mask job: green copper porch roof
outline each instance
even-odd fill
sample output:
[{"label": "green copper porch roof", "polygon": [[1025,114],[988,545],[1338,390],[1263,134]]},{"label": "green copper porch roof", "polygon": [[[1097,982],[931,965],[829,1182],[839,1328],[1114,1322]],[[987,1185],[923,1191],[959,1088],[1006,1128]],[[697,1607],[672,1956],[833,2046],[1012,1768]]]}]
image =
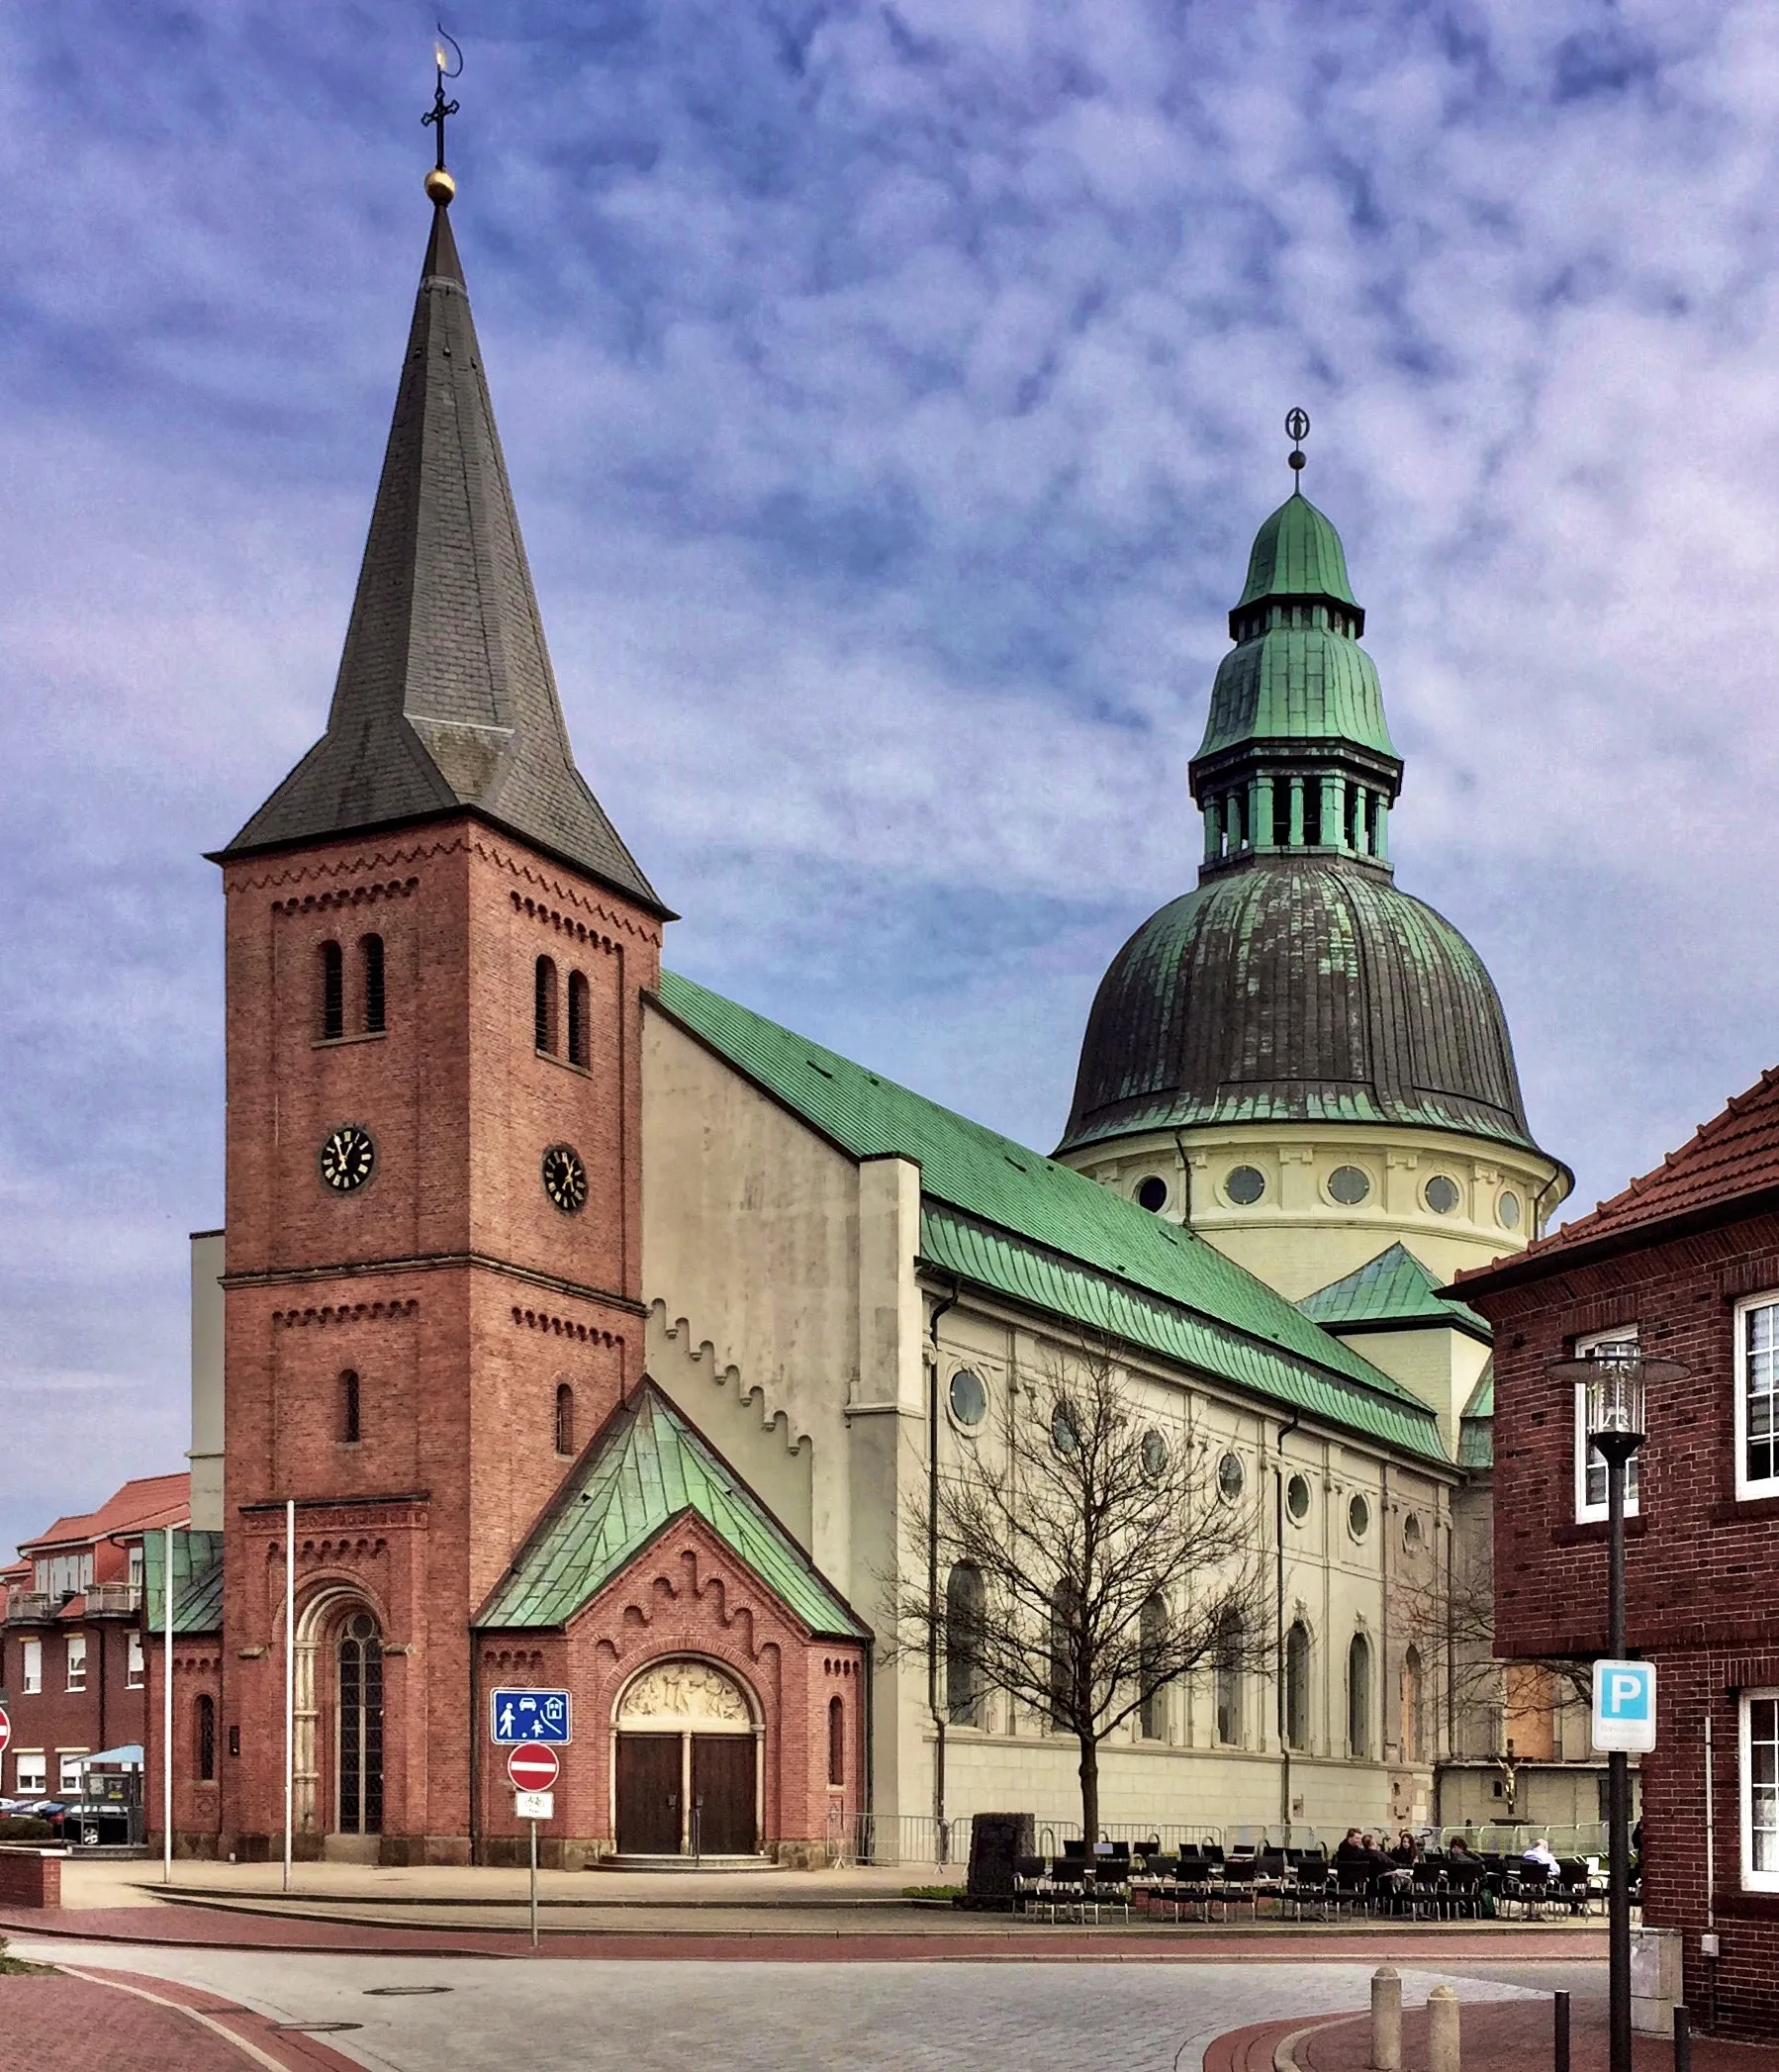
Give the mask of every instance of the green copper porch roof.
[{"label": "green copper porch roof", "polygon": [[1457,1464],[1468,1469],[1490,1468],[1493,1464],[1492,1430],[1494,1410],[1494,1373],[1492,1358],[1485,1366],[1461,1414]]},{"label": "green copper porch roof", "polygon": [[922,1177],[921,1256],[926,1262],[1089,1328],[1107,1331],[1234,1384],[1430,1458],[1445,1459],[1435,1417],[1418,1398],[1304,1317],[1292,1304],[1202,1240],[1090,1179],[672,973],[663,973],[659,997],[664,1008],[741,1071],[855,1158],[899,1156],[919,1164]]},{"label": "green copper porch roof", "polygon": [[1253,543],[1246,583],[1237,610],[1271,597],[1327,597],[1358,608],[1350,586],[1343,544],[1334,524],[1300,493],[1295,493],[1262,523]]},{"label": "green copper porch roof", "polygon": [[678,1517],[692,1511],[816,1636],[854,1639],[869,1634],[755,1495],[653,1384],[647,1384],[614,1414],[474,1623],[479,1629],[559,1628]]},{"label": "green copper porch roof", "polygon": [[1485,1342],[1492,1342],[1492,1331],[1486,1320],[1465,1304],[1441,1294],[1442,1281],[1398,1241],[1354,1271],[1299,1300],[1297,1308],[1328,1330],[1418,1328],[1428,1326],[1455,1327]]},{"label": "green copper porch roof", "polygon": [[[173,1532],[174,1635],[220,1632],[223,1622],[223,1534],[182,1528]],[[164,1533],[152,1531],[143,1534],[143,1591],[146,1628],[151,1637],[164,1631],[165,1554]]]}]

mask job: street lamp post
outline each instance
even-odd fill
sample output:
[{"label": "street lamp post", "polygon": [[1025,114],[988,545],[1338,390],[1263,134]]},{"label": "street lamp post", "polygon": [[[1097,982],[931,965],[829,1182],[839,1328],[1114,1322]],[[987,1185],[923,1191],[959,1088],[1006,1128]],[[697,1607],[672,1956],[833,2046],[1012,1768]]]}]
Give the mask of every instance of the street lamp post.
[{"label": "street lamp post", "polygon": [[[1609,1658],[1624,1660],[1627,1648],[1625,1514],[1628,1467],[1645,1436],[1646,1389],[1678,1378],[1684,1370],[1677,1363],[1643,1358],[1633,1346],[1605,1348],[1590,1357],[1554,1363],[1552,1372],[1582,1387],[1587,1440],[1604,1456],[1608,1470],[1609,1567]],[[1630,1791],[1628,1754],[1617,1749],[1609,1752],[1609,1868],[1610,2072],[1633,2072],[1630,1943]]]}]

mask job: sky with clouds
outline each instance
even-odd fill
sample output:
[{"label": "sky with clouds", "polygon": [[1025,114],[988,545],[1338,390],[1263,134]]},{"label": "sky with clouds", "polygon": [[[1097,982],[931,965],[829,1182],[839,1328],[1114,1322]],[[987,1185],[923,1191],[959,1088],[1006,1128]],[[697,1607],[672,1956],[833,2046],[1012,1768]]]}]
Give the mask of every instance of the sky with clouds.
[{"label": "sky with clouds", "polygon": [[[1769,910],[1779,448],[1779,23],[1763,4],[1520,0],[1445,5],[1141,0],[471,0],[446,21],[464,45],[455,222],[569,720],[584,770],[668,902],[676,966],[1040,1148],[1060,1133],[1092,988],[1130,929],[1192,880],[1199,836],[1184,780],[1253,528],[1286,491],[1284,410],[1311,412],[1309,490],[1342,529],[1408,780],[1391,831],[1399,876],[1476,942],[1504,993],[1536,1133],[1576,1168],[1581,1206],[1622,1185],[1779,1056],[1779,967]],[[1,799],[14,894],[0,905],[0,1238],[7,1332],[0,1377],[0,1544],[178,1460],[185,1441],[186,1233],[221,1218],[221,897],[203,852],[228,838],[320,730],[332,682],[423,243],[430,12],[402,0],[140,9],[71,0],[0,15]]]}]

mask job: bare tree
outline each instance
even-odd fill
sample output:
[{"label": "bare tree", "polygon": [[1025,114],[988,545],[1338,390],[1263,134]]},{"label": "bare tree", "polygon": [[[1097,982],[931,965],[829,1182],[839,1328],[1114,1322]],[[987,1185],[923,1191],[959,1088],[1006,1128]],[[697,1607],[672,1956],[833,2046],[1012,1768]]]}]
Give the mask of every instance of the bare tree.
[{"label": "bare tree", "polygon": [[1269,1663],[1259,1534],[1250,1508],[1223,1500],[1187,1422],[1140,1407],[1124,1385],[1110,1345],[1090,1342],[1001,1407],[959,1469],[940,1475],[934,1500],[910,1505],[905,1526],[916,1546],[936,1538],[937,1589],[901,1588],[897,1610],[902,1646],[931,1650],[947,1664],[951,1718],[966,1718],[986,1691],[1002,1691],[1078,1742],[1082,1834],[1098,1838],[1100,1743],[1123,1722],[1154,1705],[1165,1688],[1209,1662],[1228,1672]]}]

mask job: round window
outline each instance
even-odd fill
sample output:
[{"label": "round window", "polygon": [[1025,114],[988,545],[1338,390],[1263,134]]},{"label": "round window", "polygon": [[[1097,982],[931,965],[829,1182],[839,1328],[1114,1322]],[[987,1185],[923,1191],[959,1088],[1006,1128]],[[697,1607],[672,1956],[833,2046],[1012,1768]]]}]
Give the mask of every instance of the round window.
[{"label": "round window", "polygon": [[985,1415],[987,1404],[986,1389],[981,1377],[972,1370],[960,1369],[952,1376],[949,1387],[949,1401],[952,1414],[959,1424],[966,1427],[974,1427],[980,1424]]},{"label": "round window", "polygon": [[1423,1540],[1423,1528],[1419,1516],[1411,1512],[1405,1519],[1403,1533],[1405,1547],[1411,1550],[1419,1549]]},{"label": "round window", "polygon": [[1461,1192],[1456,1182],[1444,1174],[1436,1174],[1427,1180],[1423,1190],[1423,1198],[1428,1208],[1439,1215],[1450,1215],[1457,1208],[1461,1199]]},{"label": "round window", "polygon": [[1060,1399],[1053,1408],[1050,1430],[1052,1444],[1058,1455],[1069,1459],[1079,1452],[1080,1442],[1076,1413],[1073,1406]]},{"label": "round window", "polygon": [[1144,1433],[1141,1445],[1141,1456],[1144,1471],[1152,1479],[1160,1479],[1167,1469],[1169,1462],[1169,1451],[1166,1439],[1159,1431],[1152,1428]]},{"label": "round window", "polygon": [[1140,1206],[1153,1213],[1160,1213],[1168,1204],[1168,1188],[1166,1180],[1157,1176],[1150,1176],[1139,1181],[1135,1197]]},{"label": "round window", "polygon": [[1371,1517],[1369,1502],[1364,1495],[1356,1493],[1351,1497],[1348,1509],[1348,1524],[1351,1535],[1357,1541],[1363,1540],[1369,1528]]},{"label": "round window", "polygon": [[1240,1456],[1230,1451],[1222,1456],[1217,1468],[1217,1485],[1220,1496],[1227,1502],[1233,1503],[1241,1497],[1245,1483],[1245,1467]]},{"label": "round window", "polygon": [[1362,1169],[1348,1164],[1337,1168],[1330,1176],[1327,1184],[1330,1197],[1339,1204],[1348,1206],[1357,1205],[1366,1199],[1371,1189],[1371,1180]]},{"label": "round window", "polygon": [[1294,1521],[1303,1522],[1309,1511],[1311,1498],[1309,1482],[1301,1473],[1293,1473],[1287,1481],[1285,1494],[1286,1508]]},{"label": "round window", "polygon": [[1497,1215],[1501,1226],[1512,1231],[1519,1226],[1522,1212],[1520,1198],[1511,1190],[1502,1192],[1497,1205]]},{"label": "round window", "polygon": [[1230,1200],[1238,1206],[1249,1206],[1261,1200],[1265,1190],[1265,1177],[1253,1166],[1243,1165],[1232,1170],[1225,1179],[1225,1190]]}]

